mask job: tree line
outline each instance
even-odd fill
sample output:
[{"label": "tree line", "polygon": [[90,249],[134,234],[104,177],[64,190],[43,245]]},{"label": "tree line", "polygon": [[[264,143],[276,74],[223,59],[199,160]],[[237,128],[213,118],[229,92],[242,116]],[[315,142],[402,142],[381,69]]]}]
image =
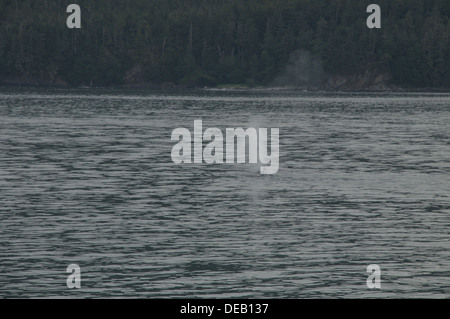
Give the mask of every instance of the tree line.
[{"label": "tree line", "polygon": [[[226,84],[270,85],[291,61],[297,51],[307,52],[323,66],[324,73],[333,76],[348,76],[360,74],[388,74],[392,84],[407,87],[450,88],[450,0],[378,0],[382,13],[382,29],[368,29],[366,7],[374,1],[346,0],[120,0],[73,1],[59,0],[0,0],[0,78],[29,78],[48,83],[61,81],[74,85],[120,85],[130,83],[172,84],[191,86],[211,86]],[[68,29],[66,7],[75,1],[82,9],[82,29]]]}]

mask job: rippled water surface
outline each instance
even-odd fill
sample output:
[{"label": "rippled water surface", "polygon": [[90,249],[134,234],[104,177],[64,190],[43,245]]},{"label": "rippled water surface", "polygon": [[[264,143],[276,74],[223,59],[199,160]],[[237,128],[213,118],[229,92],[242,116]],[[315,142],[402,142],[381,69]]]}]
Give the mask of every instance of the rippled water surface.
[{"label": "rippled water surface", "polygon": [[[132,297],[271,298],[450,297],[450,94],[342,94],[248,91],[186,91],[156,92],[146,91],[0,89],[0,297]],[[173,164],[171,133],[175,128],[184,127],[192,130],[195,119],[203,119],[203,128],[280,128],[280,169],[276,175],[259,175],[259,165],[249,164]],[[66,288],[67,266],[73,262],[81,266],[82,288],[76,291]],[[381,266],[381,290],[368,290],[366,268],[370,263]]]}]

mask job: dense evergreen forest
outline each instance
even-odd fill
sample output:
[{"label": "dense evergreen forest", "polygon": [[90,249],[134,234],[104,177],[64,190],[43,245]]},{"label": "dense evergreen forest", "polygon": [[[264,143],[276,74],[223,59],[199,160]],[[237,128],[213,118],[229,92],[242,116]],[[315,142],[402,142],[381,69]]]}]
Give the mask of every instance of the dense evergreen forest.
[{"label": "dense evergreen forest", "polygon": [[[278,84],[339,83],[337,79],[375,77],[385,79],[389,85],[411,88],[450,88],[450,0],[183,0],[89,0],[0,0],[0,84],[15,81],[26,83],[106,86],[138,83],[167,84],[190,86],[213,86],[223,84],[270,85]],[[380,4],[382,12],[382,29],[368,29],[366,7],[372,3]],[[82,29],[68,29],[66,8],[71,2],[81,6]],[[297,73],[311,73],[307,78],[290,74]]]}]

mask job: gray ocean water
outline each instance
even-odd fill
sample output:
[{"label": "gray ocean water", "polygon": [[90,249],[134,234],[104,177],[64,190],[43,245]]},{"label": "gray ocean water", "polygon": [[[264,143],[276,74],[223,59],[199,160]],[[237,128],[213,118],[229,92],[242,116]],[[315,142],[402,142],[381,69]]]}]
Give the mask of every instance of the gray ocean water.
[{"label": "gray ocean water", "polygon": [[[0,297],[187,298],[450,298],[450,94],[365,94],[312,93],[279,91],[158,91],[4,89],[0,93]],[[195,119],[203,119],[203,127],[233,128],[237,127],[280,128],[280,169],[276,175],[258,175],[260,165],[248,164],[173,164],[171,133],[175,128],[184,127],[192,131]],[[68,290],[66,267],[74,263],[81,267],[82,289]],[[369,289],[366,285],[368,264],[378,264],[381,269],[381,289]]]}]

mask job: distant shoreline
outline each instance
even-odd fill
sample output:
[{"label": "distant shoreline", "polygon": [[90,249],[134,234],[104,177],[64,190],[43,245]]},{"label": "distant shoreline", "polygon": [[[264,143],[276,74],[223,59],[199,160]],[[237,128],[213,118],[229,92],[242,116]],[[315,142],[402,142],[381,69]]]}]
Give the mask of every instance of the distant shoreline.
[{"label": "distant shoreline", "polygon": [[0,88],[4,87],[43,88],[68,89],[119,89],[123,90],[130,89],[169,90],[198,90],[221,91],[276,91],[280,92],[285,91],[324,92],[347,92],[390,93],[450,93],[450,88],[410,88],[398,86],[368,87],[366,88],[347,86],[343,88],[335,88],[324,86],[317,87],[261,86],[251,86],[244,84],[223,84],[215,86],[189,85],[178,85],[171,83],[154,84],[150,83],[141,83],[101,86],[103,85],[90,85],[86,84],[72,85],[62,81],[40,81],[29,78],[0,78]]}]

